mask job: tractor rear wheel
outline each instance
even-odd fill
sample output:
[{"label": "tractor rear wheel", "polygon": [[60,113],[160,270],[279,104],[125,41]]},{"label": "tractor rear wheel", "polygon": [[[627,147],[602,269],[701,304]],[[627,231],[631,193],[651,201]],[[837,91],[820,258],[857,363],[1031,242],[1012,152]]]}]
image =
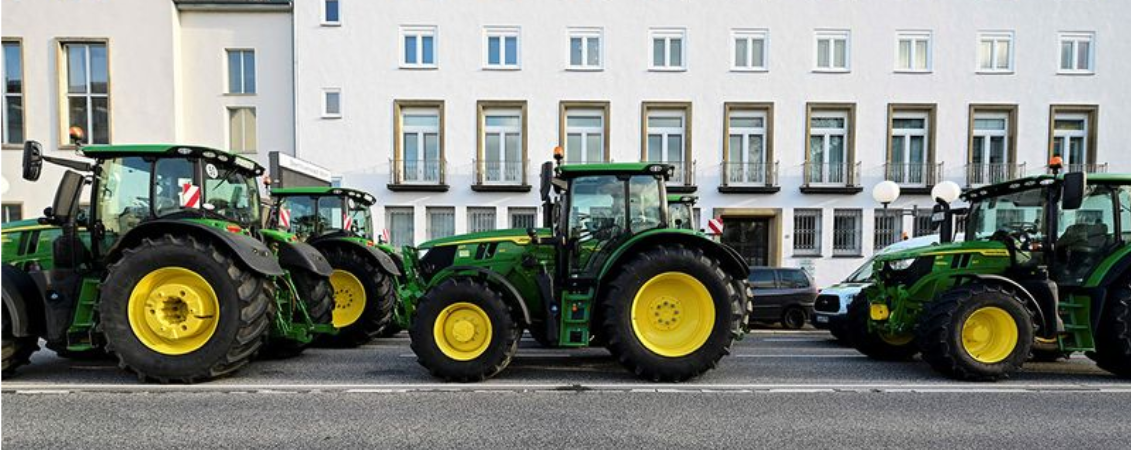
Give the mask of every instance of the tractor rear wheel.
[{"label": "tractor rear wheel", "polygon": [[415,319],[410,329],[411,345],[419,363],[434,375],[447,381],[468,382],[480,381],[491,377],[502,371],[510,362],[517,351],[521,330],[511,310],[498,293],[485,283],[467,279],[448,279],[428,291],[420,300]]},{"label": "tractor rear wheel", "polygon": [[924,359],[936,370],[955,379],[973,381],[992,381],[1005,378],[1020,369],[1029,356],[1034,336],[1034,326],[1030,312],[1014,294],[993,285],[976,284],[957,287],[943,293],[925,309],[918,326],[917,337]]},{"label": "tractor rear wheel", "polygon": [[717,366],[718,361],[725,355],[740,332],[744,313],[742,303],[744,296],[736,290],[733,278],[721,268],[720,262],[696,248],[679,244],[642,250],[616,270],[618,275],[604,284],[604,293],[600,300],[603,321],[602,334],[607,340],[607,348],[622,365],[639,377],[655,381],[682,381],[699,375]]},{"label": "tractor rear wheel", "polygon": [[[329,279],[303,269],[287,268],[289,272],[296,291],[300,297],[297,301],[302,302],[312,323],[316,325],[330,324],[334,305],[333,289]],[[284,338],[269,338],[259,353],[264,357],[272,359],[280,359],[294,357],[303,352],[311,344]],[[300,314],[296,314],[292,319],[297,322],[304,319]],[[275,316],[275,303],[272,301],[271,316]],[[276,286],[275,289],[285,289],[285,286]],[[281,282],[283,278],[277,278]]]},{"label": "tractor rear wheel", "polygon": [[106,350],[117,355],[119,366],[136,373],[143,380],[150,379],[162,382],[190,382],[203,381],[232,373],[246,365],[259,348],[270,325],[268,309],[273,299],[270,295],[271,280],[248,269],[225,250],[193,236],[165,235],[144,238],[136,245],[124,250],[122,256],[110,266],[101,288],[100,327],[107,340]]},{"label": "tractor rear wheel", "polygon": [[915,344],[913,335],[906,335],[894,336],[870,330],[869,324],[871,312],[871,305],[864,295],[860,294],[849,306],[844,322],[844,328],[848,343],[861,353],[873,359],[883,361],[906,361],[915,356],[919,351]]},{"label": "tractor rear wheel", "polygon": [[357,251],[351,251],[341,247],[330,247],[323,251],[334,271],[330,278],[333,289],[334,306],[333,313],[333,325],[340,330],[337,335],[324,337],[325,342],[329,345],[348,348],[360,346],[380,335],[384,330],[392,325],[392,314],[395,300],[389,276],[374,263],[367,259]]},{"label": "tractor rear wheel", "polygon": [[2,344],[2,369],[0,375],[7,377],[13,375],[16,368],[29,363],[31,355],[38,350],[38,340],[35,336],[23,337],[17,337],[12,334],[12,323],[8,309],[9,295],[19,295],[18,291],[10,293],[8,285],[4,283],[3,295],[4,299],[4,304],[2,308]]},{"label": "tractor rear wheel", "polygon": [[1095,352],[1088,355],[1097,362],[1097,366],[1122,378],[1131,378],[1131,273],[1122,277],[1121,281],[1111,288],[1096,335]]}]

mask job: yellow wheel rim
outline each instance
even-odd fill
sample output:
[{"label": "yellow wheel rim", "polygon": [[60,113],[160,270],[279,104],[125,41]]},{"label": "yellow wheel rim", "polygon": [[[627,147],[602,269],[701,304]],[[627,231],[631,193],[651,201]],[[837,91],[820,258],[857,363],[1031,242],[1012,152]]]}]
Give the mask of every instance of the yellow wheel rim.
[{"label": "yellow wheel rim", "polygon": [[156,352],[167,355],[183,355],[199,349],[211,339],[219,323],[219,300],[211,285],[199,274],[191,270],[178,267],[165,267],[153,271],[143,277],[132,290],[127,306],[129,323],[134,334],[144,346]]},{"label": "yellow wheel rim", "polygon": [[716,314],[713,299],[705,286],[697,279],[687,274],[676,272],[667,272],[658,275],[647,281],[640,289],[633,300],[631,324],[636,337],[648,350],[665,357],[681,357],[697,351],[707,340],[713,331]]},{"label": "yellow wheel rim", "polygon": [[962,344],[965,351],[973,358],[981,363],[992,364],[1002,361],[1012,354],[1018,343],[1018,327],[1012,316],[1006,311],[997,307],[984,307],[976,310],[967,317],[962,327]]},{"label": "yellow wheel rim", "polygon": [[330,276],[330,282],[334,291],[334,301],[335,305],[332,315],[332,325],[337,328],[344,328],[356,322],[362,315],[365,309],[366,301],[366,294],[362,282],[349,271],[335,269]]},{"label": "yellow wheel rim", "polygon": [[486,312],[477,305],[465,302],[460,302],[448,306],[441,311],[434,324],[434,338],[440,350],[449,358],[460,361],[468,361],[477,358],[487,350],[491,341],[493,330],[491,321]]}]

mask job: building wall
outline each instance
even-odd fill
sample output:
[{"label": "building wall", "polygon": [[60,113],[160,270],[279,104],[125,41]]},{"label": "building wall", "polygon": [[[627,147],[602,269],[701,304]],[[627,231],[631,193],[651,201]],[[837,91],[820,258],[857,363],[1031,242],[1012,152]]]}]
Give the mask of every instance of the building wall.
[{"label": "building wall", "polygon": [[[343,174],[343,183],[376,193],[381,205],[414,206],[416,243],[426,238],[425,206],[456,206],[456,233],[466,231],[465,206],[499,206],[498,223],[505,227],[506,206],[536,206],[538,193],[484,193],[471,191],[476,144],[476,102],[482,100],[526,100],[528,111],[528,149],[532,167],[547,159],[558,140],[558,107],[561,100],[601,100],[611,102],[611,154],[614,161],[638,161],[641,150],[641,103],[645,101],[692,101],[692,142],[703,221],[720,208],[780,209],[782,265],[810,267],[822,286],[842,278],[872,252],[873,186],[884,178],[888,103],[936,103],[936,160],[945,163],[944,177],[963,184],[970,103],[1018,104],[1018,161],[1039,172],[1047,159],[1050,104],[1098,104],[1098,162],[1109,162],[1111,171],[1131,170],[1131,160],[1119,145],[1119,132],[1131,126],[1131,93],[1121,80],[1130,68],[1131,40],[1117,18],[1128,15],[1128,4],[1117,2],[970,0],[939,2],[875,0],[865,2],[769,0],[754,2],[715,0],[576,0],[455,2],[434,0],[342,1],[342,26],[321,26],[321,2],[308,1],[295,4],[296,35],[297,155]],[[393,102],[399,99],[443,99],[449,192],[393,193],[387,189],[393,144]],[[724,102],[772,102],[774,106],[774,152],[780,164],[780,192],[773,194],[719,194]],[[855,144],[864,190],[856,195],[802,194],[799,189],[805,153],[806,102],[851,102],[856,104]],[[521,26],[521,71],[483,70],[483,26]],[[893,74],[896,30],[932,30],[933,70],[930,74]],[[437,70],[399,69],[399,28],[404,25],[437,26]],[[769,29],[769,72],[745,73],[730,71],[732,28]],[[649,72],[649,31],[653,26],[686,28],[687,71]],[[567,72],[567,26],[602,27],[604,35],[604,71]],[[981,30],[1013,30],[1015,70],[1007,75],[976,74],[977,36]],[[1057,75],[1058,35],[1062,30],[1095,32],[1095,75]],[[814,73],[814,29],[851,29],[850,73]],[[853,258],[831,258],[833,208],[864,209],[863,254]],[[823,258],[793,257],[793,207],[824,209]],[[322,119],[320,97],[322,88],[342,89],[343,118]],[[929,206],[928,195],[905,196],[893,207]],[[384,226],[384,213],[376,211],[378,227]]]}]

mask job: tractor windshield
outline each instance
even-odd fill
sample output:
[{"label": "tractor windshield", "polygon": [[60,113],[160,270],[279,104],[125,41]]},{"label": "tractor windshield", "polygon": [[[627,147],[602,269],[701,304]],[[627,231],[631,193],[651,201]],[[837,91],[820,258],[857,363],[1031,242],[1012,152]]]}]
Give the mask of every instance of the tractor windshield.
[{"label": "tractor windshield", "polygon": [[277,224],[281,229],[294,233],[303,239],[319,233],[318,220],[314,197],[298,196],[290,196],[282,199],[276,212],[278,216]]},{"label": "tractor windshield", "polygon": [[210,162],[205,164],[205,177],[203,197],[200,207],[209,212],[223,217],[244,227],[250,227],[260,223],[260,200],[258,186],[254,177],[248,177],[234,165],[226,167],[217,167]]},{"label": "tractor windshield", "polygon": [[591,256],[600,252],[612,242],[631,235],[662,226],[663,222],[662,186],[659,177],[650,175],[621,176],[609,175],[597,175],[574,178],[571,183],[567,229],[570,238],[580,245],[581,256],[575,260],[578,269],[586,267]]},{"label": "tractor windshield", "polygon": [[1000,231],[1008,233],[1023,233],[1034,239],[1039,239],[1043,234],[1042,218],[1046,201],[1045,188],[1035,188],[982,199],[971,204],[969,214],[966,219],[967,233],[967,240],[987,240]]},{"label": "tractor windshield", "polygon": [[349,223],[352,225],[349,228],[352,234],[369,239],[373,238],[372,229],[372,219],[370,209],[368,206],[351,198],[347,198],[346,201],[348,209]]},{"label": "tractor windshield", "polygon": [[693,214],[691,204],[684,202],[677,203],[671,203],[669,206],[670,220],[673,227],[685,229],[694,229]]}]

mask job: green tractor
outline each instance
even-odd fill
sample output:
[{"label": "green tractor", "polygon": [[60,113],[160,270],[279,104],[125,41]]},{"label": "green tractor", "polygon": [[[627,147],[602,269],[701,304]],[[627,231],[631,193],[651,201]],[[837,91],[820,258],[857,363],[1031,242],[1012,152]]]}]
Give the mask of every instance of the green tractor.
[{"label": "green tractor", "polygon": [[370,208],[375,202],[373,195],[357,190],[334,187],[295,187],[271,189],[271,195],[274,200],[267,228],[287,230],[323,253],[333,269],[330,279],[334,292],[333,326],[339,329],[338,334],[325,336],[333,344],[348,347],[359,346],[382,334],[392,322],[392,312],[396,300],[394,283],[401,274],[399,258],[390,246],[373,242],[373,226]]},{"label": "green tractor", "polygon": [[[246,365],[259,351],[283,355],[298,353],[319,332],[334,332],[329,322],[333,304],[329,265],[317,250],[285,232],[261,229],[259,193],[256,179],[264,169],[251,160],[219,150],[181,145],[95,145],[79,147],[78,152],[92,162],[43,156],[41,144],[30,140],[23,148],[23,178],[38,181],[44,160],[66,168],[52,205],[41,219],[3,225],[3,369],[6,374],[28,362],[40,339],[63,356],[114,354],[122,367],[137,374],[139,379],[166,382],[197,382],[229,374]],[[80,214],[80,200],[89,184],[89,212]],[[81,142],[81,130],[72,130],[73,140]]]},{"label": "green tractor", "polygon": [[741,333],[748,309],[747,266],[735,251],[690,230],[672,227],[665,189],[673,167],[654,163],[617,163],[556,166],[549,161],[542,166],[543,223],[547,228],[499,230],[444,238],[404,249],[407,282],[402,289],[397,319],[409,330],[412,348],[421,364],[440,379],[462,382],[484,380],[502,371],[514,357],[523,328],[544,344],[555,347],[584,347],[602,343],[624,367],[641,378],[658,381],[683,381],[715,367]]},{"label": "green tractor", "polygon": [[667,197],[669,212],[669,218],[673,228],[678,228],[692,230],[696,230],[696,217],[694,211],[694,206],[697,201],[697,197],[690,195],[669,194]]},{"label": "green tractor", "polygon": [[[961,197],[970,203],[968,210],[952,210],[943,198],[935,209],[935,219],[941,224],[943,244],[880,255],[875,260],[873,283],[849,308],[847,317],[850,339],[859,351],[876,359],[903,360],[918,354],[937,371],[960,380],[998,380],[1018,371],[1036,347],[1059,353],[1085,352],[1102,368],[1121,377],[1131,377],[1131,223],[1131,175],[1070,173],[1060,174],[1054,160],[1052,174],[1033,176],[968,190]],[[953,216],[965,214],[965,242],[951,242]]]}]

